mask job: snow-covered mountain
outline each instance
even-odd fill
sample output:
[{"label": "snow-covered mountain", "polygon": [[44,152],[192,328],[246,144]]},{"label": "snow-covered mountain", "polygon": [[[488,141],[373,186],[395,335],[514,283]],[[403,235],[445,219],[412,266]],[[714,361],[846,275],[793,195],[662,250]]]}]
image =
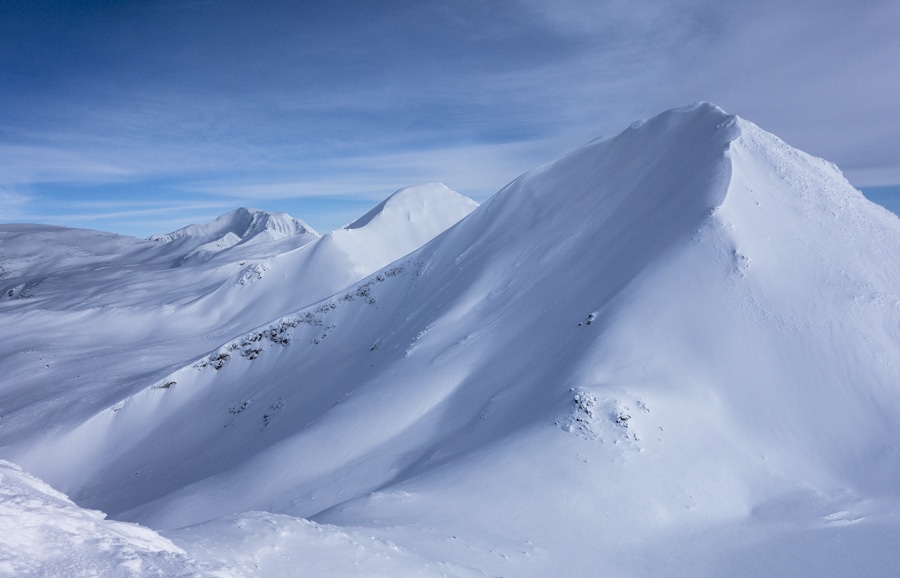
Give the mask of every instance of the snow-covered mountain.
[{"label": "snow-covered mountain", "polygon": [[203,224],[193,224],[168,234],[151,236],[148,240],[166,243],[189,240],[193,241],[193,252],[213,252],[228,248],[241,243],[259,242],[298,236],[319,237],[316,232],[304,222],[285,213],[260,211],[252,208],[240,208],[224,214],[211,223]]},{"label": "snow-covered mountain", "polygon": [[[505,575],[895,575],[900,567],[894,549],[900,528],[900,220],[855,192],[833,165],[804,154],[750,123],[707,103],[667,112],[523,175],[454,226],[417,250],[316,303],[224,339],[188,363],[146,373],[134,389],[104,407],[83,408],[48,432],[8,429],[2,454],[68,492],[79,504],[168,532],[190,555],[222,560],[209,536],[268,526],[279,536],[303,535],[311,522],[396,545],[403,558],[452,574]],[[400,192],[375,211],[331,236],[331,244],[410,208]],[[48,395],[61,403],[73,394],[58,391]],[[99,389],[72,383],[73,392]],[[25,405],[20,415],[41,419]]]},{"label": "snow-covered mountain", "polygon": [[[351,232],[339,231],[320,237],[307,232],[277,239],[261,239],[225,248],[204,259],[184,259],[185,254],[210,239],[201,235],[189,243],[149,241],[100,232],[35,225],[0,225],[0,291],[0,324],[11,336],[0,342],[0,408],[0,445],[17,446],[47,432],[47,422],[65,430],[95,412],[116,403],[164,374],[261,323],[316,302],[413,250],[466,215],[478,204],[452,191],[427,185],[411,188],[405,197],[410,209],[395,219],[383,219],[384,227],[364,227]],[[335,236],[358,243],[333,241]],[[206,226],[196,226],[193,231],[211,230]],[[430,207],[434,214],[415,208]]]},{"label": "snow-covered mountain", "polygon": [[[267,259],[303,246],[321,237],[316,232],[286,214],[273,214],[247,209],[240,209],[226,214],[208,225],[194,225],[166,235],[154,236],[154,242],[102,232],[35,225],[0,225],[0,296],[0,301],[15,301],[5,304],[6,309],[45,309],[68,310],[110,306],[152,308],[168,303],[197,299],[236,275],[238,266],[250,260]],[[186,261],[191,261],[191,267],[184,267]]]}]

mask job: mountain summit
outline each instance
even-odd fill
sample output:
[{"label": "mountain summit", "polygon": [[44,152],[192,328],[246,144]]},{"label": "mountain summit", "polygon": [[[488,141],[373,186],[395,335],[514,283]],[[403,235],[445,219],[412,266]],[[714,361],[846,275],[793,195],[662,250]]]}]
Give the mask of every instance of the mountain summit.
[{"label": "mountain summit", "polygon": [[[452,190],[440,183],[430,183],[403,188],[397,191],[360,218],[342,228],[329,233],[327,241],[338,251],[345,254],[355,263],[354,269],[373,271],[407,254],[414,248],[418,248],[444,230],[461,220],[478,207],[478,203]],[[376,262],[379,267],[372,267]]]},{"label": "mountain summit", "polygon": [[439,183],[428,183],[404,188],[397,191],[360,218],[345,226],[344,229],[353,230],[365,227],[394,228],[402,221],[413,221],[434,220],[447,212],[458,212],[462,218],[477,207],[477,203]]},{"label": "mountain summit", "polygon": [[[900,537],[900,453],[900,356],[900,219],[864,199],[831,164],[799,151],[747,121],[704,103],[661,114],[523,175],[420,249],[317,303],[228,339],[187,365],[148,376],[141,390],[18,452],[17,461],[68,490],[78,503],[163,530],[198,524],[196,531],[245,523],[247,512],[263,510],[364,532],[436,561],[491,575],[605,574],[797,574],[823,559],[846,570],[889,568],[893,549],[877,547],[877,536]],[[341,232],[363,231],[389,210],[382,207]]]}]

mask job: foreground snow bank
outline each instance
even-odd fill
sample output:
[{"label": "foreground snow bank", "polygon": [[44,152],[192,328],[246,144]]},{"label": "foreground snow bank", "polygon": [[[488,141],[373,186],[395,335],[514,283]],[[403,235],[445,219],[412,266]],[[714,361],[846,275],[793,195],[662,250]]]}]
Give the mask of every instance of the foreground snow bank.
[{"label": "foreground snow bank", "polygon": [[389,540],[327,524],[319,524],[305,519],[265,512],[250,512],[221,518],[206,523],[171,532],[171,536],[197,559],[212,564],[223,564],[238,576],[414,576],[419,577],[442,576],[484,576],[482,572],[461,566],[427,559],[408,548],[400,546]]},{"label": "foreground snow bank", "polygon": [[471,569],[427,559],[390,541],[359,532],[288,516],[254,511],[174,531],[171,536],[181,547],[150,529],[134,524],[108,520],[102,512],[79,507],[61,493],[11,462],[0,460],[0,566],[0,576],[56,576],[69,578],[83,576],[166,576],[262,577],[267,576],[461,576],[483,575]]},{"label": "foreground snow bank", "polygon": [[190,559],[183,550],[155,532],[139,525],[107,520],[102,512],[80,508],[63,494],[9,462],[0,460],[0,546],[0,576],[193,576],[212,575]]}]

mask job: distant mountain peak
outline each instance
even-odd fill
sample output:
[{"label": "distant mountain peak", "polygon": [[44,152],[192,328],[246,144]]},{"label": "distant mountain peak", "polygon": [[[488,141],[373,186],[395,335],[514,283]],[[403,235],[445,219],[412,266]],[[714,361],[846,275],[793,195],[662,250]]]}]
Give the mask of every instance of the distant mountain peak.
[{"label": "distant mountain peak", "polygon": [[220,240],[227,241],[226,245],[230,246],[239,242],[245,242],[260,235],[273,239],[302,235],[320,236],[319,234],[303,221],[282,212],[269,212],[251,208],[241,207],[221,215],[214,221],[204,224],[194,224],[167,234],[150,236],[149,241],[168,242],[188,237],[195,237],[208,243]]}]

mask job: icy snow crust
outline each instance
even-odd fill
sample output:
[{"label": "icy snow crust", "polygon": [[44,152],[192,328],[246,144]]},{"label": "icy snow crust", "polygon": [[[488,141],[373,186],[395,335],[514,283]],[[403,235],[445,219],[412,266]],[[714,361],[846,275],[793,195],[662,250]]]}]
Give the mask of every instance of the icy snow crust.
[{"label": "icy snow crust", "polygon": [[[122,366],[101,357],[81,366],[100,382],[84,385],[69,377],[53,387],[34,377],[42,393],[21,404],[16,414],[42,424],[39,431],[3,417],[3,453],[71,494],[79,504],[167,532],[193,557],[251,570],[247,558],[270,531],[327,568],[347,552],[316,544],[359,543],[369,573],[479,575],[897,575],[900,453],[900,220],[861,197],[830,163],[805,155],[752,124],[707,104],[667,112],[524,175],[426,246],[318,302],[248,331],[235,332],[180,365],[152,358],[130,360],[144,373],[106,403],[97,403],[100,389]],[[379,217],[394,214],[389,202],[329,237],[331,244],[377,225]],[[219,535],[248,545],[232,555],[213,543]],[[70,317],[56,329],[76,341],[78,324]],[[344,541],[315,541],[316,526]],[[96,398],[93,405],[71,402],[88,391]],[[310,263],[297,259],[295,276]]]}]

